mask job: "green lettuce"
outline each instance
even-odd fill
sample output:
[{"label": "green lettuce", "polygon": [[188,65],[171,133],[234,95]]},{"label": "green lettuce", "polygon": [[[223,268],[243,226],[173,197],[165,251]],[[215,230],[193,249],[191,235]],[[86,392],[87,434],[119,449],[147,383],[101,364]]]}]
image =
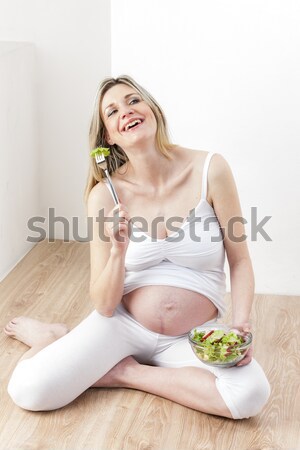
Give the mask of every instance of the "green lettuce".
[{"label": "green lettuce", "polygon": [[101,147],[97,147],[90,152],[90,156],[95,157],[97,155],[104,155],[105,157],[110,155],[110,149],[108,148]]},{"label": "green lettuce", "polygon": [[194,342],[199,343],[199,345],[195,349],[201,360],[213,363],[219,363],[232,362],[244,353],[239,347],[240,344],[244,343],[243,337],[237,334],[232,331],[226,332],[222,330],[213,330],[208,333],[202,332],[204,331],[198,332],[196,329],[192,338]]}]

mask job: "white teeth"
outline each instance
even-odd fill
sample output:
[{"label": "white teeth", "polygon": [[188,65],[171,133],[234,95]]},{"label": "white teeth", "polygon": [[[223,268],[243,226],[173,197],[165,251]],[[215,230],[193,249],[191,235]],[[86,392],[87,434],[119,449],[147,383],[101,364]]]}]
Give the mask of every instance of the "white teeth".
[{"label": "white teeth", "polygon": [[126,125],[125,130],[126,131],[135,125],[140,124],[142,121],[140,119],[136,119],[138,120],[133,121]]}]

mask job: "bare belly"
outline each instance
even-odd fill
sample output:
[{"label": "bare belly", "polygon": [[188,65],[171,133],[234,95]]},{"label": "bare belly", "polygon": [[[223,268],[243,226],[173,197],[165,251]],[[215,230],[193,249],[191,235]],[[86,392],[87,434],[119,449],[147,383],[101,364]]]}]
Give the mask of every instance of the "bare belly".
[{"label": "bare belly", "polygon": [[213,303],[206,297],[198,293],[188,290],[180,288],[168,286],[146,286],[137,289],[123,296],[122,303],[129,313],[141,324],[152,331],[158,333],[173,336],[184,334],[194,327],[202,324],[217,317],[217,309]]}]

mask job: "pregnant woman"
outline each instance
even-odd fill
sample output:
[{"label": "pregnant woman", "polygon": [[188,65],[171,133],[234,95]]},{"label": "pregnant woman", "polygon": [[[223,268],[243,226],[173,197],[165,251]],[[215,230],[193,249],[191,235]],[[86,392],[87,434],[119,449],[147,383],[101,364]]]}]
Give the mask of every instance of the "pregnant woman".
[{"label": "pregnant woman", "polygon": [[[57,409],[69,403],[90,387],[117,387],[137,389],[163,397],[199,411],[235,419],[247,418],[258,414],[266,403],[270,393],[269,384],[261,367],[252,356],[252,348],[238,366],[230,368],[217,368],[204,365],[197,359],[189,345],[187,334],[194,326],[212,323],[224,314],[225,277],[224,264],[226,253],[230,269],[232,308],[232,327],[248,331],[254,291],[253,271],[246,242],[239,238],[245,233],[241,220],[233,220],[242,216],[236,186],[229,166],[222,155],[188,149],[170,143],[164,114],[154,98],[130,77],[106,78],[100,86],[90,130],[90,147],[109,147],[110,151],[107,162],[113,183],[119,197],[119,203],[114,205],[112,193],[102,171],[92,158],[86,191],[88,216],[93,218],[93,236],[90,243],[91,269],[90,294],[95,310],[70,332],[63,324],[45,324],[30,318],[18,317],[9,322],[5,328],[6,333],[31,347],[16,366],[9,383],[8,392],[15,403],[23,408],[34,411]],[[188,119],[190,98],[185,97]]]}]

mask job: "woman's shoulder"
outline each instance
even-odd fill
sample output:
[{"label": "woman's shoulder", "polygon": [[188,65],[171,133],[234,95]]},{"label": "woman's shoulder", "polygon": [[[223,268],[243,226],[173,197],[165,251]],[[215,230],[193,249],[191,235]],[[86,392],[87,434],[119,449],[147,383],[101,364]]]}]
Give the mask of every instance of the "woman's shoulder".
[{"label": "woman's shoulder", "polygon": [[219,153],[214,152],[210,162],[209,172],[209,176],[211,180],[216,180],[220,178],[221,177],[222,178],[231,171],[230,167],[227,161],[223,155]]},{"label": "woman's shoulder", "polygon": [[205,149],[196,149],[188,148],[180,146],[176,146],[176,152],[182,157],[196,165],[203,168],[206,159],[211,152],[212,156],[210,162],[210,172],[218,174],[224,170],[229,165],[223,155],[217,152],[204,150]]},{"label": "woman's shoulder", "polygon": [[209,167],[207,179],[208,179],[208,193],[211,203],[216,204],[218,198],[224,198],[224,196],[235,191],[235,182],[233,174],[231,168],[229,164],[223,155],[219,153],[215,153],[211,159]]},{"label": "woman's shoulder", "polygon": [[88,210],[92,212],[93,211],[99,211],[102,207],[106,210],[108,210],[112,209],[114,205],[111,194],[109,191],[108,187],[106,185],[105,181],[99,181],[91,190],[88,196],[87,202]]},{"label": "woman's shoulder", "polygon": [[181,160],[183,159],[190,162],[195,163],[204,159],[208,153],[204,150],[201,150],[189,148],[177,145],[172,150],[173,154],[177,159]]},{"label": "woman's shoulder", "polygon": [[209,154],[212,154],[211,158],[209,162],[208,170],[207,174],[208,186],[208,192],[212,191],[216,186],[221,186],[222,189],[226,187],[226,185],[232,183],[233,175],[230,167],[227,161],[224,156],[220,153],[201,149],[201,150],[179,147],[178,151],[182,152],[182,157],[193,166],[195,167],[196,172],[203,173],[205,162]]}]

